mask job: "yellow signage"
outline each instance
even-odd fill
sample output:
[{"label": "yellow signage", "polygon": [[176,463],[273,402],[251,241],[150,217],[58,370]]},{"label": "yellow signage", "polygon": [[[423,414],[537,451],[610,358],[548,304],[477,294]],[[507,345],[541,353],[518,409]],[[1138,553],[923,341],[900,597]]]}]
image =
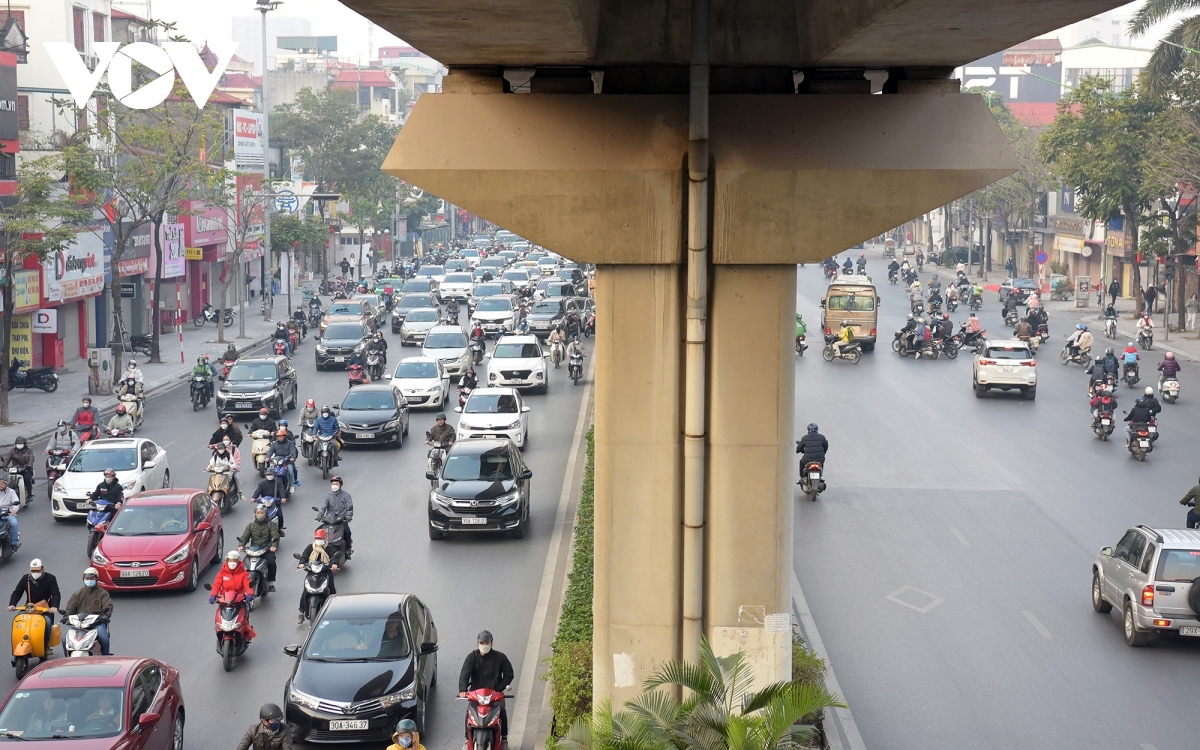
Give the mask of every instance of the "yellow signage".
[{"label": "yellow signage", "polygon": [[185,247],[185,260],[202,260],[203,254],[203,249],[198,247]]},{"label": "yellow signage", "polygon": [[38,270],[23,270],[13,272],[13,287],[14,313],[27,312],[38,308],[40,303],[40,278]]},{"label": "yellow signage", "polygon": [[11,356],[19,361],[23,367],[31,367],[32,361],[32,317],[29,313],[22,315],[13,315],[11,333],[11,342],[10,346]]}]

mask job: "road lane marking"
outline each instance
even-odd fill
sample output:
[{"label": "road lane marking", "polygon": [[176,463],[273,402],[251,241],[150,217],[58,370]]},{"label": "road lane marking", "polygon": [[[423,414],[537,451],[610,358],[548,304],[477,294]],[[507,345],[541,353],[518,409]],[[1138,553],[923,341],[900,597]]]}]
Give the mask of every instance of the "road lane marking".
[{"label": "road lane marking", "polygon": [[[866,750],[866,746],[858,729],[854,718],[838,682],[831,662],[822,640],[793,566],[790,585],[793,604],[803,636],[808,646],[827,667],[825,681],[827,690],[839,698],[848,707],[833,709],[826,714],[834,719],[835,727],[826,727],[826,735],[832,750]],[[840,741],[845,737],[845,745]]]},{"label": "road lane marking", "polygon": [[[885,599],[909,608],[921,614],[926,614],[934,608],[944,602],[944,598],[909,585],[904,585],[884,597]],[[906,601],[900,597],[907,593],[914,593],[927,598],[928,600],[923,606],[919,606],[913,603]]]},{"label": "road lane marking", "polygon": [[1151,744],[1146,744],[1144,743],[1140,745],[1141,750],[1158,750],[1155,746]]},{"label": "road lane marking", "polygon": [[1022,612],[1026,618],[1041,635],[1046,639],[1052,639],[1053,637],[1051,633],[1038,619],[1031,611],[1026,610],[1022,610]]},{"label": "road lane marking", "polygon": [[[571,501],[571,490],[585,430],[591,386],[593,381],[595,361],[594,357],[581,398],[581,403],[571,450],[568,459],[550,543],[544,567],[517,689],[516,701],[510,733],[510,747],[521,750],[529,714],[543,630],[550,614],[550,599],[555,580],[555,570],[561,546],[567,511]],[[555,615],[553,622],[558,623]]]},{"label": "road lane marking", "polygon": [[949,529],[957,539],[960,544],[965,547],[971,546],[969,542],[961,532],[956,528],[951,526]]}]

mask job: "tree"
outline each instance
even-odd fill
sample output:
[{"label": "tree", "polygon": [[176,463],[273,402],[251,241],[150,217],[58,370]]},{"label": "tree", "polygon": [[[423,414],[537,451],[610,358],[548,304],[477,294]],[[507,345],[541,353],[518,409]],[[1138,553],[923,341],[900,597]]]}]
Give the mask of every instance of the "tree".
[{"label": "tree", "polygon": [[[389,225],[400,182],[394,177],[382,171],[382,165],[395,140],[399,130],[375,115],[369,115],[350,129],[346,136],[348,175],[343,184],[344,193],[349,200],[351,211],[359,237],[360,257],[359,264],[361,268],[365,231],[369,227],[378,238]],[[371,267],[375,264],[372,252]]]},{"label": "tree", "polygon": [[354,92],[343,90],[306,88],[299,91],[294,102],[278,106],[272,114],[270,129],[273,144],[284,147],[303,159],[305,177],[316,182],[321,189],[331,189],[348,181],[353,177],[358,164],[347,158],[348,136],[358,120],[359,113],[354,101]]},{"label": "tree", "polygon": [[1137,85],[1114,95],[1104,77],[1087,77],[1059,103],[1056,119],[1042,137],[1040,154],[1056,171],[1066,184],[1074,186],[1082,213],[1087,219],[1105,221],[1123,215],[1132,246],[1132,277],[1137,313],[1144,309],[1139,264],[1139,218],[1155,199],[1170,192],[1152,165],[1161,143],[1161,100],[1144,94]]},{"label": "tree", "polygon": [[[225,328],[223,312],[228,304],[227,299],[229,286],[235,281],[244,286],[244,253],[254,237],[261,237],[263,226],[263,215],[268,199],[265,192],[261,190],[261,175],[247,175],[240,178],[236,173],[223,170],[219,173],[221,178],[220,189],[214,190],[206,199],[207,204],[225,214],[228,238],[225,256],[218,263],[219,310],[223,313],[217,317],[218,342],[227,343],[224,337]],[[272,244],[275,244],[274,225],[272,231]],[[244,306],[240,313],[245,316],[247,312]]]},{"label": "tree", "polygon": [[0,323],[0,370],[0,423],[10,425],[8,393],[12,322],[15,307],[14,276],[26,259],[35,258],[40,262],[73,244],[82,224],[90,218],[90,212],[80,208],[75,197],[68,194],[65,186],[59,181],[64,170],[61,154],[53,155],[23,162],[17,171],[15,193],[0,205],[0,236],[4,243],[3,262],[3,319]]},{"label": "tree", "polygon": [[[642,693],[626,705],[626,710],[615,714],[607,702],[590,717],[581,717],[556,745],[561,750],[770,750],[794,747],[815,735],[815,727],[799,722],[828,708],[845,706],[822,687],[811,683],[776,682],[752,694],[753,671],[742,653],[717,658],[706,639],[701,641],[698,663],[667,662],[644,684]],[[675,697],[678,690],[659,690],[664,687],[684,688],[686,698]]]},{"label": "tree", "polygon": [[272,220],[271,233],[272,252],[277,255],[293,250],[301,257],[308,257],[322,252],[327,243],[327,229],[320,222],[313,218],[302,218],[292,214],[277,214]]},{"label": "tree", "polygon": [[1145,70],[1146,82],[1154,90],[1165,90],[1175,77],[1185,68],[1188,56],[1194,54],[1187,48],[1200,49],[1200,0],[1147,0],[1134,15],[1127,26],[1131,35],[1139,36],[1145,33],[1154,25],[1180,12],[1191,11],[1197,13],[1181,20],[1157,43]]}]

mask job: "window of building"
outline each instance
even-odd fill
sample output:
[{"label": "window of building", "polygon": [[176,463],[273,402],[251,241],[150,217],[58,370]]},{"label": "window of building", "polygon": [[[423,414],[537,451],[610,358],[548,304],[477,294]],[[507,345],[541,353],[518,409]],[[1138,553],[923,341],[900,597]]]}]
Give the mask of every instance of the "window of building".
[{"label": "window of building", "polygon": [[106,40],[105,27],[106,29],[107,16],[97,13],[92,13],[93,27],[93,42],[102,42]]},{"label": "window of building", "polygon": [[86,52],[86,40],[85,17],[84,19],[85,9],[78,7],[73,7],[73,22],[74,44],[78,52]]}]

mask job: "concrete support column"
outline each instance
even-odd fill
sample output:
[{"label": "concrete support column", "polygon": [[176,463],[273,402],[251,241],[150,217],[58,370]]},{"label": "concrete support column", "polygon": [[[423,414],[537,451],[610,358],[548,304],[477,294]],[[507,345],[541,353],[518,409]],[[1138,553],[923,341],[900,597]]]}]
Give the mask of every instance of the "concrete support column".
[{"label": "concrete support column", "polygon": [[758,684],[790,679],[790,594],[794,473],[794,387],[795,359],[793,343],[797,266],[789,265],[717,265],[712,268],[710,316],[707,557],[705,610],[708,635],[718,655],[745,651],[754,666]]},{"label": "concrete support column", "polygon": [[595,697],[611,696],[615,707],[636,695],[642,683],[662,662],[679,657],[681,617],[682,431],[681,390],[683,359],[684,268],[680,265],[599,265],[597,273],[597,320],[595,360],[595,543],[593,664]]}]

